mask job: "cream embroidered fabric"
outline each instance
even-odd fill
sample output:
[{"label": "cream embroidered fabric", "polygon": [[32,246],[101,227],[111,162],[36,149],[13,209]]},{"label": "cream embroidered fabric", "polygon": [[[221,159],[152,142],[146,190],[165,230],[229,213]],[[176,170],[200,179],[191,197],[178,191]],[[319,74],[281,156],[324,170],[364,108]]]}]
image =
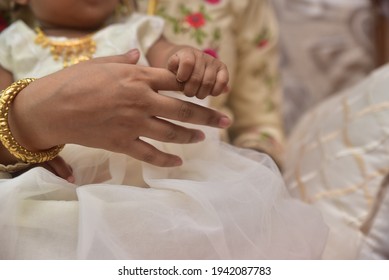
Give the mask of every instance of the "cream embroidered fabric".
[{"label": "cream embroidered fabric", "polygon": [[[363,226],[369,222],[370,216],[380,199],[379,191],[384,178],[389,171],[389,102],[388,98],[389,78],[389,65],[376,71],[367,79],[355,86],[332,98],[306,114],[294,130],[288,142],[284,177],[289,188],[293,194],[314,205],[321,210],[330,226],[331,230],[330,238],[341,247],[348,244],[352,248],[358,248],[364,240]],[[342,256],[343,251],[328,252],[329,257],[355,257],[360,254],[358,250],[353,253],[351,249],[346,256]]]},{"label": "cream embroidered fabric", "polygon": [[388,221],[389,213],[389,178],[388,174],[383,182],[382,182],[378,197],[373,210],[370,215],[366,223],[363,225],[362,230],[366,236],[365,240],[361,250],[360,259],[389,259],[389,237],[388,239],[389,225]]}]

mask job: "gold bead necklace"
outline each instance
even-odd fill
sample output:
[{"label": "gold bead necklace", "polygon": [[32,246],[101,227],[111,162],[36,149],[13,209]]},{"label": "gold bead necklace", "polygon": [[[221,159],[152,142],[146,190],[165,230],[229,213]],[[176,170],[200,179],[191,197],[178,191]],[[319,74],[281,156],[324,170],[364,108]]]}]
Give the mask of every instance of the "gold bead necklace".
[{"label": "gold bead necklace", "polygon": [[62,59],[64,68],[70,66],[74,64],[91,59],[96,50],[96,43],[93,39],[91,34],[84,37],[76,39],[70,39],[66,41],[54,41],[47,37],[39,27],[37,27],[36,30],[37,35],[35,39],[35,43],[45,48],[49,47],[51,54],[55,61],[57,61],[61,58]]}]

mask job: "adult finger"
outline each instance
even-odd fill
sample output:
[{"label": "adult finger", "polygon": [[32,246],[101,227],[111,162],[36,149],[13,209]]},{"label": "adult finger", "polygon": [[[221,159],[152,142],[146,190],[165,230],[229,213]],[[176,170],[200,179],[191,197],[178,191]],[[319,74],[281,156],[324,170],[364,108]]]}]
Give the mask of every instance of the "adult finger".
[{"label": "adult finger", "polygon": [[184,144],[187,143],[196,143],[205,139],[205,135],[201,130],[191,129],[177,125],[165,120],[155,117],[149,120],[145,125],[148,129],[143,131],[142,136],[163,142],[176,143]]},{"label": "adult finger", "polygon": [[43,164],[44,168],[45,167],[54,173],[58,176],[64,179],[65,179],[71,183],[74,183],[75,179],[73,175],[73,171],[71,167],[66,163],[62,157],[58,156],[57,157]]},{"label": "adult finger", "polygon": [[139,71],[143,72],[144,76],[144,80],[152,89],[156,91],[160,90],[173,91],[179,91],[182,89],[176,79],[176,75],[168,70],[163,68],[143,67],[139,67]]},{"label": "adult finger", "polygon": [[110,56],[95,58],[84,63],[117,63],[132,64],[136,64],[138,61],[140,57],[140,51],[137,49],[132,49],[126,53],[119,55]]},{"label": "adult finger", "polygon": [[155,103],[156,105],[150,108],[150,114],[171,120],[175,120],[194,124],[203,125],[221,128],[225,128],[231,125],[231,120],[225,115],[217,111],[196,104],[171,97],[166,96],[162,95],[155,95],[156,102]]},{"label": "adult finger", "polygon": [[[180,84],[177,83],[176,75],[167,69],[151,67],[147,66],[137,65],[137,72],[142,75],[142,80],[147,83],[150,87],[156,91],[160,90],[164,90],[179,91],[182,89]],[[93,63],[97,64],[110,63],[131,64],[135,64],[139,61],[140,54],[139,50],[133,49],[128,52],[124,54],[119,55],[96,58],[83,63]]]},{"label": "adult finger", "polygon": [[159,150],[150,144],[138,138],[137,140],[129,142],[128,150],[120,151],[127,154],[141,161],[154,165],[162,167],[172,167],[182,165],[182,159],[175,155],[166,153]]}]

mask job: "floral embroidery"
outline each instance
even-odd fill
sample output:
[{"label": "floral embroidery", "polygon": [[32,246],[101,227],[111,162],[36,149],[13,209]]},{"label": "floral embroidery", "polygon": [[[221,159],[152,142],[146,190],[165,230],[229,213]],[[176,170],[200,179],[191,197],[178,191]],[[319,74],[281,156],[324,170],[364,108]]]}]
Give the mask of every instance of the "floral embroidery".
[{"label": "floral embroidery", "polygon": [[203,52],[216,58],[218,58],[218,55],[217,50],[210,48],[205,48],[207,49],[203,49]]},{"label": "floral embroidery", "polygon": [[[253,76],[255,76],[262,80],[263,84],[266,85],[267,89],[271,92],[277,90],[277,86],[279,82],[278,79],[278,75],[272,72],[266,62],[253,71]],[[254,44],[258,49],[262,49],[268,46],[271,39],[271,33],[266,26],[254,39]],[[267,95],[264,101],[264,107],[265,111],[271,113],[277,109],[275,102],[272,97],[274,95]]]},{"label": "floral embroidery", "polygon": [[211,19],[207,13],[204,5],[200,5],[200,7],[195,11],[194,11],[184,4],[179,5],[179,16],[175,17],[170,15],[166,13],[166,10],[163,6],[158,9],[157,14],[161,16],[168,22],[172,24],[173,30],[175,34],[182,34],[189,33],[191,37],[195,39],[195,40],[198,45],[203,45],[204,41],[210,35],[203,30],[207,24]]},{"label": "floral embroidery", "polygon": [[274,141],[274,138],[273,140],[272,135],[267,132],[261,132],[260,135],[261,141]]},{"label": "floral embroidery", "polygon": [[205,21],[206,22],[203,14],[199,12],[191,14],[190,14],[186,16],[186,22],[189,23],[190,26],[196,29],[197,29],[205,25]]},{"label": "floral embroidery", "polygon": [[[213,22],[211,17],[208,14],[205,6],[201,4],[196,10],[192,9],[184,4],[179,5],[179,15],[175,17],[167,14],[165,9],[163,6],[159,8],[158,15],[162,16],[168,22],[172,25],[173,31],[176,34],[189,34],[195,41],[198,47],[202,48],[205,53],[217,58],[219,57],[218,53],[221,36],[221,32],[219,27],[214,27],[208,22]],[[205,3],[214,5],[219,4],[222,0],[204,0]],[[214,28],[211,34],[204,30],[210,27]]]},{"label": "floral embroidery", "polygon": [[221,32],[220,28],[216,27],[214,31],[213,30],[212,38],[208,44],[208,47],[204,48],[203,51],[203,52],[208,54],[216,58],[220,58],[218,54],[221,37]]},{"label": "floral embroidery", "polygon": [[221,0],[205,0],[206,3],[214,5],[219,4]]},{"label": "floral embroidery", "polygon": [[[269,92],[273,92],[277,90],[277,86],[279,85],[279,75],[273,72],[267,62],[263,62],[265,63],[260,64],[255,68],[253,70],[251,74],[252,76],[261,81],[261,84],[265,85],[267,89]],[[276,103],[275,105],[275,100],[273,100],[274,95],[270,94],[271,95],[267,94],[265,99],[264,102],[264,110],[267,112],[271,112],[276,110],[277,108]]]},{"label": "floral embroidery", "polygon": [[263,48],[267,46],[269,42],[270,36],[269,31],[266,29],[264,29],[255,39],[254,41],[257,47],[259,48]]},{"label": "floral embroidery", "polygon": [[283,146],[273,137],[273,135],[267,132],[263,131],[262,130],[259,134],[259,140],[263,146],[269,149],[281,151],[283,150]]}]

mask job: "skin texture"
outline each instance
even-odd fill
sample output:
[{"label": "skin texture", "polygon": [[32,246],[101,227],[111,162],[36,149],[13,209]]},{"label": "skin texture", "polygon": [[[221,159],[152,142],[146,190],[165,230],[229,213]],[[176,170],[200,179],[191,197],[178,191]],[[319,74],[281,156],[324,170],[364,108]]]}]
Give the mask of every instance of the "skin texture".
[{"label": "skin texture", "polygon": [[[160,118],[216,127],[225,128],[230,125],[230,120],[225,115],[210,109],[188,102],[157,94],[155,89],[164,90],[179,90],[174,74],[165,69],[138,66],[132,64],[139,54],[136,50],[123,55],[95,59],[78,64],[35,81],[18,94],[10,110],[9,123],[14,136],[20,144],[33,151],[43,150],[59,144],[72,143],[105,149],[126,154],[138,159],[155,165],[164,167],[181,165],[181,159],[174,155],[167,154],[142,141],[139,137],[143,136],[164,142],[183,143],[193,143],[203,140],[205,136],[201,131],[182,127]],[[61,168],[61,161],[57,160],[52,167],[57,174],[66,179],[71,175],[71,169]],[[8,161],[14,161],[10,155]],[[111,89],[108,95],[106,88]]]},{"label": "skin texture", "polygon": [[[205,136],[202,132],[181,127],[160,118],[168,119],[223,128],[229,126],[230,121],[227,117],[209,109],[192,104],[156,94],[157,90],[177,90],[190,97],[204,98],[209,95],[216,96],[223,93],[228,84],[228,72],[226,66],[220,61],[189,46],[178,46],[161,37],[148,51],[147,58],[152,67],[134,66],[139,58],[139,53],[136,49],[124,55],[96,59],[73,66],[34,82],[21,92],[15,100],[10,113],[9,120],[11,130],[14,136],[21,145],[33,151],[43,150],[59,144],[72,143],[114,151],[127,154],[137,159],[162,167],[174,166],[182,164],[181,159],[174,155],[165,154],[138,138],[142,136],[160,141],[178,143],[193,143],[203,140]],[[118,6],[119,0],[15,0],[20,5],[28,5],[46,34],[52,36],[81,37],[96,31],[102,27]],[[70,182],[74,181],[71,167],[58,157],[42,165]],[[0,88],[5,88],[13,82],[12,73],[0,67]],[[2,146],[0,149],[1,163],[8,164],[17,161]],[[104,88],[108,88],[112,91],[108,97]]]}]

